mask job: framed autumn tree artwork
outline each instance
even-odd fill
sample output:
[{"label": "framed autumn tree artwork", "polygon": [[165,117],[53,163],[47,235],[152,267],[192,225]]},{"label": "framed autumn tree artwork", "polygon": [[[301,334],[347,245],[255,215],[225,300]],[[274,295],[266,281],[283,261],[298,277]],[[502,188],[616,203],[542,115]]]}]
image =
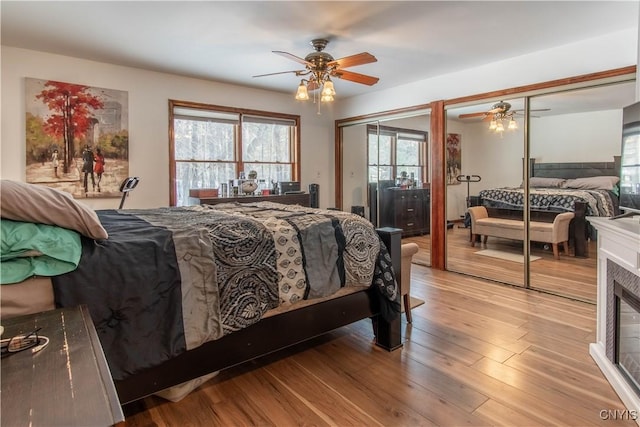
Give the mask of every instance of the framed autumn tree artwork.
[{"label": "framed autumn tree artwork", "polygon": [[101,197],[120,197],[119,188],[122,181],[129,175],[128,98],[128,92],[48,80],[26,78],[26,182],[51,186],[70,193],[76,198]]},{"label": "framed autumn tree artwork", "polygon": [[461,172],[461,135],[456,133],[448,133],[446,139],[446,152],[447,156],[446,160],[447,170],[447,184],[461,184],[456,178]]}]

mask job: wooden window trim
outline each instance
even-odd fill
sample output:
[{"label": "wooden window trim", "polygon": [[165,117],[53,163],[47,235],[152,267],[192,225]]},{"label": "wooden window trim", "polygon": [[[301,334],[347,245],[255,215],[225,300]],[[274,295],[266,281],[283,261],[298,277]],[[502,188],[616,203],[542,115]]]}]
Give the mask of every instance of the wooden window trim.
[{"label": "wooden window trim", "polygon": [[169,108],[169,172],[170,206],[175,206],[177,202],[176,187],[176,174],[174,116],[174,109],[179,107],[208,110],[239,114],[240,118],[239,123],[235,126],[236,138],[238,142],[234,148],[236,150],[234,163],[238,164],[239,170],[242,170],[243,161],[242,156],[242,133],[240,129],[244,116],[261,117],[285,120],[295,123],[291,139],[292,148],[290,147],[292,159],[292,181],[299,181],[301,176],[301,141],[300,116],[268,111],[248,109],[187,101],[175,100],[170,99],[168,104]]}]

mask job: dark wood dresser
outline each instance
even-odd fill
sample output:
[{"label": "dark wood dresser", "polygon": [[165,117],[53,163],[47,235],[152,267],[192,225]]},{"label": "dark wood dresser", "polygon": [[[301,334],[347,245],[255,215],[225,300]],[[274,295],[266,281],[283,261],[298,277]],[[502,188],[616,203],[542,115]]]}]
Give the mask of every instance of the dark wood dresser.
[{"label": "dark wood dresser", "polygon": [[2,320],[3,330],[2,339],[30,332],[39,327],[38,334],[49,338],[49,344],[34,355],[29,349],[2,358],[1,369],[2,380],[1,385],[2,397],[1,402],[2,426],[105,426],[114,425],[124,420],[122,409],[97,335],[86,306],[80,306],[75,308],[65,308]]},{"label": "dark wood dresser", "polygon": [[297,194],[271,195],[242,196],[228,197],[203,197],[199,198],[193,197],[189,197],[189,205],[198,205],[203,204],[214,205],[222,203],[245,203],[267,201],[284,204],[297,205],[308,207],[310,206],[310,193],[301,193]]},{"label": "dark wood dresser", "polygon": [[392,227],[402,229],[402,237],[413,235],[426,234],[430,233],[430,189],[425,188],[415,189],[402,189],[395,187],[383,189],[380,193],[380,227]]}]

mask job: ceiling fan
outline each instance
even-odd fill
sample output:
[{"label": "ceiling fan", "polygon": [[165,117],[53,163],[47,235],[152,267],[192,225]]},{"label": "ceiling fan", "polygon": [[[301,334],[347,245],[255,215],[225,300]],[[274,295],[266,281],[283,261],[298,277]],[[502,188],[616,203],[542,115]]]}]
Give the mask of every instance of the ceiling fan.
[{"label": "ceiling fan", "polygon": [[[501,101],[492,106],[491,110],[472,113],[461,114],[457,117],[461,119],[479,117],[483,117],[483,121],[500,120],[511,119],[515,116],[523,116],[523,110],[511,110],[511,104],[507,102]],[[541,109],[529,110],[533,112],[547,111],[551,110],[547,108],[545,109]]]},{"label": "ceiling fan", "polygon": [[316,50],[303,58],[284,51],[272,51],[277,54],[304,65],[303,69],[256,75],[252,77],[261,77],[289,73],[304,77],[301,82],[296,98],[301,100],[308,99],[307,90],[314,90],[322,87],[322,91],[323,101],[331,101],[335,92],[331,77],[337,78],[371,86],[378,82],[380,78],[345,70],[345,68],[376,62],[376,57],[367,52],[357,54],[337,59],[328,53],[324,51],[329,41],[325,39],[314,39],[310,43]]},{"label": "ceiling fan", "polygon": [[[489,130],[501,134],[505,129],[505,122],[508,130],[518,130],[518,125],[515,119],[515,116],[523,116],[522,110],[511,110],[511,104],[507,102],[501,101],[492,106],[491,110],[473,113],[461,114],[458,117],[462,119],[477,117],[483,117],[482,121],[490,121]],[[530,111],[547,111],[550,109],[538,109]]]}]

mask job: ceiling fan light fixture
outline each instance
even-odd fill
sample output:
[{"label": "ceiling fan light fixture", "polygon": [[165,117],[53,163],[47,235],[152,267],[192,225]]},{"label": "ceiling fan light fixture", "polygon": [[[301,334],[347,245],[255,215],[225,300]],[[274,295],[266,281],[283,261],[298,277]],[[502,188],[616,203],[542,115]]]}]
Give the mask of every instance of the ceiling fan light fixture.
[{"label": "ceiling fan light fixture", "polygon": [[299,85],[294,99],[302,101],[309,100],[309,96],[307,88],[304,82],[304,80],[302,80]]},{"label": "ceiling fan light fixture", "polygon": [[[490,120],[488,130],[500,134],[506,130],[513,131],[518,130],[519,127],[515,117],[522,115],[519,111],[525,111],[523,110],[511,110],[511,104],[507,102],[501,101],[492,106],[491,109],[483,111],[459,114],[457,118],[462,119],[481,117],[485,121]],[[530,110],[533,111],[550,111],[550,108],[540,108],[542,109]],[[533,118],[538,116],[529,116]]]},{"label": "ceiling fan light fixture", "polygon": [[336,94],[333,83],[327,75],[326,81],[323,83],[322,96],[329,96],[334,97],[332,96]]},{"label": "ceiling fan light fixture", "polygon": [[298,88],[295,96],[296,100],[305,101],[310,99],[309,91],[311,91],[314,105],[318,99],[322,102],[318,102],[318,114],[320,114],[320,104],[334,101],[336,93],[331,77],[371,86],[378,82],[380,78],[343,70],[346,68],[376,62],[376,57],[367,52],[360,53],[336,59],[324,50],[329,41],[325,39],[314,39],[311,43],[315,51],[307,55],[303,58],[284,51],[272,51],[276,53],[303,65],[302,69],[256,75],[252,77],[261,77],[279,74],[293,73],[297,76],[309,76],[308,79],[303,78]]},{"label": "ceiling fan light fixture", "polygon": [[330,102],[334,101],[334,97],[331,95],[324,95],[324,93],[321,97],[321,102]]}]

